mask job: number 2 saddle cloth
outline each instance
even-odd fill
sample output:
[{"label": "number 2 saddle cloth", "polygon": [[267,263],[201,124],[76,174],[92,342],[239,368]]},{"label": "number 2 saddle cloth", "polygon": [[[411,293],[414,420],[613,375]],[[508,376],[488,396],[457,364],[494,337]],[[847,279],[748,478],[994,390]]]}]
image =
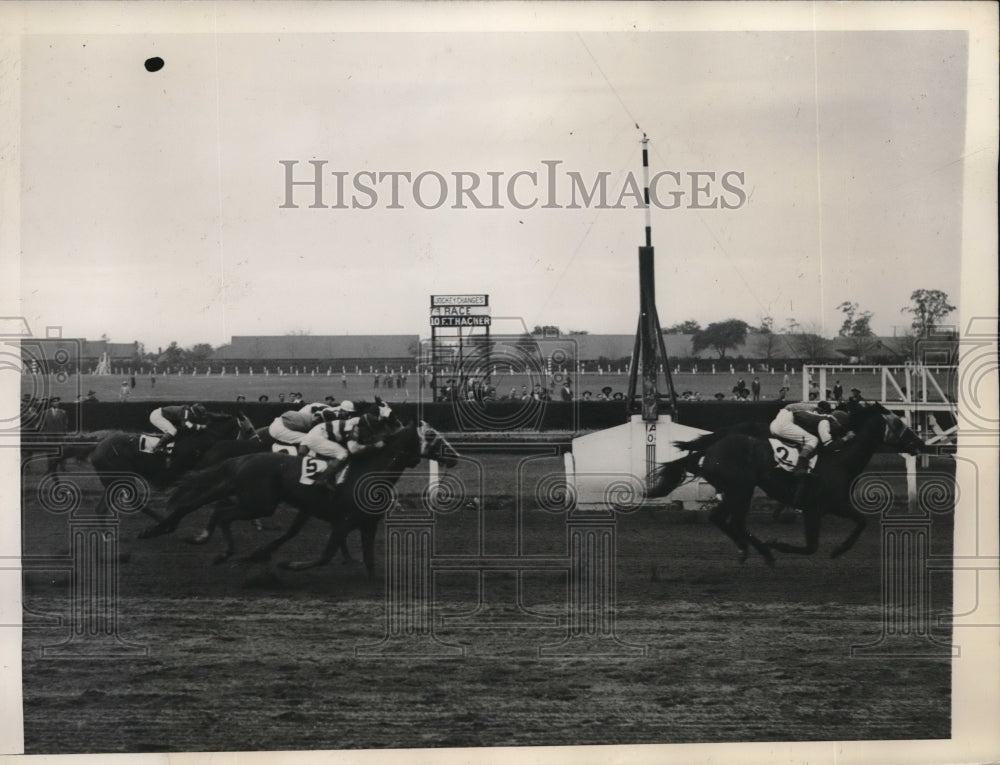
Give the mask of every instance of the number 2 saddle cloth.
[{"label": "number 2 saddle cloth", "polygon": [[[799,448],[793,444],[771,437],[769,440],[776,465],[786,471],[793,472],[799,458]],[[814,468],[818,459],[818,454],[814,454],[811,458],[809,464],[810,473]]]}]

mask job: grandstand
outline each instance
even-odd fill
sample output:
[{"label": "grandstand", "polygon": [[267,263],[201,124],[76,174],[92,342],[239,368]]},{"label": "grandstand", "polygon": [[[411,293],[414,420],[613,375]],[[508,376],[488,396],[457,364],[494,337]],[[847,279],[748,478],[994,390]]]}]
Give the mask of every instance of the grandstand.
[{"label": "grandstand", "polygon": [[233,336],[230,343],[216,348],[210,361],[235,366],[255,365],[272,367],[331,366],[338,370],[342,368],[353,370],[413,368],[418,361],[419,335],[284,335],[280,336]]}]

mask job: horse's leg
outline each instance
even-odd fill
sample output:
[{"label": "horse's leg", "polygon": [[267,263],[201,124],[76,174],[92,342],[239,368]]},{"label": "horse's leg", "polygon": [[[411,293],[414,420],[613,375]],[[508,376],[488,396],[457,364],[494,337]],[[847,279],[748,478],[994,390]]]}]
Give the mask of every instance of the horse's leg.
[{"label": "horse's leg", "polygon": [[831,512],[854,521],[855,527],[845,540],[831,552],[830,557],[835,558],[848,551],[856,542],[867,525],[867,522],[862,513],[855,508],[850,500],[849,494],[845,492],[841,497],[841,501],[836,510],[831,510]]},{"label": "horse's leg", "polygon": [[745,561],[747,554],[747,543],[751,544],[754,548],[764,559],[769,566],[774,566],[775,560],[766,543],[761,540],[748,530],[746,522],[753,496],[753,488],[746,492],[741,492],[734,499],[734,509],[731,516],[731,528],[732,536],[738,540],[742,552],[741,562]]},{"label": "horse's leg", "polygon": [[[250,520],[257,517],[262,517],[269,514],[265,503],[252,503],[248,505],[240,502],[235,502],[217,508],[213,512],[205,532],[210,537],[215,527],[219,527],[226,544],[225,550],[213,559],[213,564],[219,564],[229,559],[235,551],[234,540],[230,528],[231,523],[235,520]],[[272,507],[270,512],[274,512]]]},{"label": "horse's leg", "polygon": [[230,558],[235,551],[234,542],[230,529],[231,523],[235,520],[251,520],[273,515],[282,498],[271,484],[257,487],[242,487],[237,500],[229,504],[218,507],[213,512],[204,533],[209,538],[217,525],[220,529],[226,542],[226,551],[215,558],[214,563],[220,563]]},{"label": "horse's leg", "polygon": [[333,558],[338,549],[343,545],[350,527],[348,518],[344,517],[334,522],[326,546],[319,557],[311,560],[299,561],[285,561],[279,564],[280,568],[299,571],[325,565]]},{"label": "horse's leg", "polygon": [[[361,534],[363,558],[369,579],[374,578],[374,546],[379,520],[378,516],[364,518],[360,527]],[[346,553],[346,537],[341,547]]]},{"label": "horse's leg", "polygon": [[237,499],[229,499],[218,504],[214,509],[205,528],[193,536],[184,540],[192,544],[203,544],[209,541],[219,520],[219,516],[223,513],[229,511],[233,511],[240,506]]},{"label": "horse's leg", "polygon": [[731,538],[741,551],[741,562],[746,560],[746,556],[747,546],[746,542],[735,536],[731,528],[731,507],[728,492],[724,492],[720,501],[710,512],[709,517],[710,521],[720,529],[724,533]]},{"label": "horse's leg", "polygon": [[307,513],[300,511],[295,517],[292,523],[289,527],[282,535],[263,545],[240,560],[247,562],[263,562],[269,560],[274,552],[284,544],[299,533],[307,521],[309,517]]},{"label": "horse's leg", "polygon": [[812,504],[803,509],[803,520],[805,536],[805,545],[794,545],[776,540],[768,542],[767,547],[781,552],[806,555],[814,554],[818,550],[819,542],[819,535],[823,510],[822,505]]}]

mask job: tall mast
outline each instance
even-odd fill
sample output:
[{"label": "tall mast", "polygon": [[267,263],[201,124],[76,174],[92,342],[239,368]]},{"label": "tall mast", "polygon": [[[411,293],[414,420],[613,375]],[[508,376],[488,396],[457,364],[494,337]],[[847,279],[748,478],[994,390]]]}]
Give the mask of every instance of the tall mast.
[{"label": "tall mast", "polygon": [[[638,410],[646,422],[656,422],[661,412],[673,412],[676,401],[664,342],[656,308],[655,293],[655,266],[651,230],[651,211],[649,185],[648,138],[644,132],[642,140],[642,154],[644,189],[645,229],[645,245],[639,247],[638,263],[639,269],[640,311],[629,376],[628,403],[630,414]],[[661,364],[664,370],[665,386],[662,403],[658,380],[658,368]],[[637,391],[640,364],[642,372],[642,391]]]}]

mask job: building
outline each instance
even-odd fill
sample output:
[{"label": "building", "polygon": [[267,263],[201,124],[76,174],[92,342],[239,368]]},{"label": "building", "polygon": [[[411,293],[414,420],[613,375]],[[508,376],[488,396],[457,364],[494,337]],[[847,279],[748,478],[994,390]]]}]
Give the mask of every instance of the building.
[{"label": "building", "polygon": [[377,370],[406,368],[411,369],[418,363],[419,335],[283,335],[279,336],[233,336],[230,343],[217,348],[210,359],[212,363],[273,367],[286,367],[308,365],[322,365],[351,370],[357,367],[364,371],[373,367]]}]

